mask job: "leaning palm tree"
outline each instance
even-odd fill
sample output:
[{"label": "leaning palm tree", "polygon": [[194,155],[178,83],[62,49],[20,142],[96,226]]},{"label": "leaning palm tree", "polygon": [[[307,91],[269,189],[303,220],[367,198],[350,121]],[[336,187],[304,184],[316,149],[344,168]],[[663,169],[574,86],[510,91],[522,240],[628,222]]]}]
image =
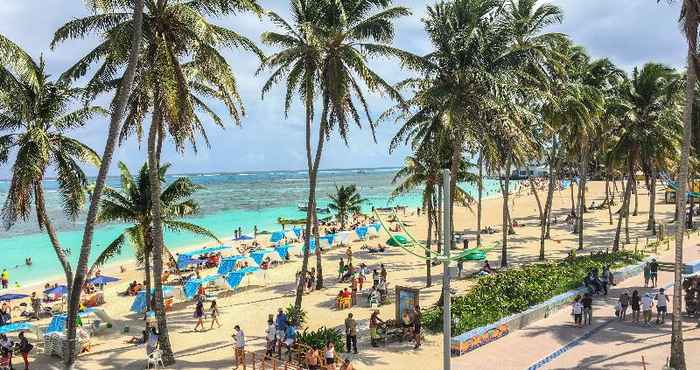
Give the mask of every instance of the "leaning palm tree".
[{"label": "leaning palm tree", "polygon": [[367,201],[367,199],[361,197],[361,196],[357,189],[356,185],[352,184],[353,185],[346,185],[336,186],[336,190],[335,194],[327,194],[331,200],[327,207],[336,214],[336,219],[341,225],[341,229],[345,229],[349,216],[361,213],[361,205]]},{"label": "leaning palm tree", "polygon": [[[94,232],[99,204],[105,185],[124,115],[128,98],[132,89],[142,41],[144,0],[135,0],[129,4],[133,13],[129,29],[131,33],[119,43],[128,43],[129,47],[121,57],[126,59],[124,71],[116,92],[112,101],[109,127],[101,160],[101,164],[94,185],[86,218],[79,258],[72,289],[68,304],[67,321],[67,335],[69,343],[75,341],[77,331],[78,315],[80,296],[86,275],[89,258],[91,252]],[[96,11],[109,12],[117,2],[108,2],[97,0],[85,0],[89,7]],[[65,361],[66,369],[72,369],[77,356],[74,346],[69,346]]]},{"label": "leaning palm tree", "polygon": [[[244,113],[235,78],[230,66],[218,50],[223,47],[239,47],[253,52],[262,57],[261,51],[248,39],[233,31],[209,22],[208,16],[216,17],[234,13],[251,11],[258,14],[262,11],[255,1],[248,0],[230,1],[206,0],[146,1],[143,25],[144,31],[149,37],[144,38],[136,74],[134,90],[129,98],[127,119],[121,133],[122,141],[134,132],[141,138],[142,124],[149,112],[152,118],[147,141],[152,199],[160,196],[160,182],[158,176],[161,148],[167,134],[172,138],[178,151],[182,152],[188,144],[197,149],[196,140],[199,134],[208,142],[200,113],[205,115],[216,125],[223,126],[223,119],[206,103],[207,98],[222,102],[229,114],[237,124]],[[68,79],[81,78],[92,64],[100,63],[100,67],[86,85],[90,94],[96,94],[116,88],[121,80],[115,75],[124,65],[129,45],[121,41],[128,39],[131,28],[131,0],[109,1],[110,7],[98,7],[99,14],[69,22],[56,32],[54,43],[73,37],[81,37],[92,31],[102,31],[103,42],[79,61],[63,76]],[[155,309],[160,334],[159,339],[165,363],[175,363],[169,337],[164,308],[161,281],[155,279]],[[153,274],[160,277],[163,267],[162,255],[163,241],[160,202],[152,202],[153,224]]]},{"label": "leaning palm tree", "polygon": [[[308,268],[308,247],[315,216],[313,212],[316,206],[316,180],[325,140],[337,129],[342,139],[347,142],[350,124],[354,121],[360,128],[362,120],[360,112],[364,112],[373,134],[375,124],[369,111],[368,100],[361,86],[366,86],[370,91],[384,93],[394,100],[402,101],[399,92],[368,66],[368,58],[383,56],[396,57],[407,64],[420,58],[390,46],[394,36],[394,21],[411,13],[405,7],[391,6],[390,0],[358,0],[350,2],[325,0],[315,1],[302,1],[296,0],[291,2],[293,22],[286,21],[274,13],[269,14],[274,22],[283,29],[283,33],[267,33],[262,36],[265,42],[283,49],[266,60],[262,68],[272,68],[274,72],[263,88],[264,94],[287,73],[285,109],[289,109],[294,94],[300,94],[306,113],[306,148],[309,179],[309,190],[305,250],[301,276]],[[314,101],[317,96],[321,103],[316,150],[312,158],[311,134],[312,130]],[[304,283],[302,278],[298,284],[295,306],[301,307]],[[318,289],[323,283],[319,248],[317,250]]]},{"label": "leaning palm tree", "polygon": [[[121,185],[120,189],[106,188],[98,217],[98,223],[116,222],[130,224],[120,235],[109,244],[95,260],[91,271],[107,262],[115,256],[120,254],[127,243],[133,248],[138,261],[144,268],[146,284],[146,301],[150,310],[151,268],[151,259],[153,248],[151,235],[153,228],[153,222],[151,212],[151,196],[148,165],[144,164],[139,171],[138,176],[134,178],[124,163],[119,162]],[[191,197],[204,187],[194,184],[188,177],[180,177],[168,185],[162,192],[160,198],[162,213],[162,223],[167,230],[179,232],[188,232],[209,238],[219,242],[218,238],[209,230],[205,228],[180,219],[186,217],[193,216],[199,213],[199,204]],[[165,182],[165,175],[170,165],[166,164],[159,169],[159,177],[161,182]],[[164,250],[167,255],[171,254],[164,245]],[[159,279],[159,275],[154,278]]]},{"label": "leaning palm tree", "polygon": [[[32,73],[14,74],[7,70],[0,82],[0,164],[8,163],[10,150],[17,152],[12,165],[10,185],[1,213],[4,228],[9,229],[19,220],[28,220],[34,205],[39,228],[46,230],[53,248],[64,271],[68,286],[73,286],[73,270],[65,252],[61,246],[52,222],[47,213],[43,181],[50,169],[54,168],[64,212],[72,220],[77,220],[85,201],[87,177],[80,166],[84,163],[99,166],[100,160],[96,153],[86,145],[68,135],[71,131],[81,127],[90,119],[105,112],[102,108],[94,106],[79,106],[75,111],[71,109],[82,91],[65,82],[54,82],[44,73],[45,65],[42,58],[37,65],[32,59],[25,68]],[[28,81],[25,76],[32,76]]]}]

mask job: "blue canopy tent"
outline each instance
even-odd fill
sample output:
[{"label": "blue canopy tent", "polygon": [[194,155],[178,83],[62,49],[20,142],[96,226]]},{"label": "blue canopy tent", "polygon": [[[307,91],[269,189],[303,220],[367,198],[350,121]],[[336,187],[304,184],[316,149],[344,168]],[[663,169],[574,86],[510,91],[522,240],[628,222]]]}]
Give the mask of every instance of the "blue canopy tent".
[{"label": "blue canopy tent", "polygon": [[34,327],[32,324],[25,322],[21,322],[17,323],[13,323],[1,326],[0,327],[0,334],[7,334],[12,332],[25,331],[32,331]]},{"label": "blue canopy tent", "polygon": [[10,294],[6,294],[0,295],[0,301],[9,301],[13,300],[26,298],[30,296],[25,294],[12,293],[8,293]]},{"label": "blue canopy tent", "polygon": [[270,237],[270,242],[275,243],[279,242],[280,240],[284,239],[285,235],[285,232],[283,231],[276,231],[272,233]]},{"label": "blue canopy tent", "polygon": [[360,226],[356,228],[355,231],[357,235],[360,239],[364,240],[368,232],[368,227],[366,226]]},{"label": "blue canopy tent", "polygon": [[234,289],[238,287],[241,283],[244,277],[249,274],[254,273],[260,269],[257,267],[248,267],[229,273],[225,278],[225,279],[230,289]]},{"label": "blue canopy tent", "polygon": [[191,300],[195,297],[200,286],[208,284],[216,280],[222,276],[218,274],[213,274],[215,275],[210,275],[200,279],[193,279],[186,282],[183,287],[183,292],[187,300]]},{"label": "blue canopy tent", "polygon": [[283,246],[279,246],[275,247],[275,249],[282,259],[287,259],[289,253],[288,252],[289,246],[287,245],[281,245]]},{"label": "blue canopy tent", "polygon": [[296,235],[296,236],[298,239],[301,235],[303,228],[299,226],[296,226],[292,228],[292,230]]},{"label": "blue canopy tent", "polygon": [[222,246],[217,246],[204,248],[178,254],[177,265],[178,269],[182,270],[193,264],[201,264],[207,262],[203,260],[193,259],[194,255],[195,256],[222,251],[231,247],[220,245]]},{"label": "blue canopy tent", "polygon": [[44,290],[44,294],[50,295],[61,296],[67,294],[68,294],[68,290],[67,286],[63,285],[59,285],[59,286],[54,287]]},{"label": "blue canopy tent", "polygon": [[252,240],[255,238],[249,235],[245,234],[246,235],[242,235],[236,238],[232,239],[234,241],[245,241]]},{"label": "blue canopy tent", "polygon": [[[250,257],[259,265],[262,264],[263,260],[267,256],[271,254],[269,253],[275,254],[281,258],[282,260],[282,256],[278,253],[277,249],[269,248],[271,249],[266,249],[260,250],[250,253]],[[275,261],[279,261],[276,256],[271,256],[274,262]]]},{"label": "blue canopy tent", "polygon": [[375,223],[367,225],[374,228],[376,232],[380,232],[379,231],[381,227],[381,224],[377,223]]},{"label": "blue canopy tent", "polygon": [[[49,333],[59,332],[62,333],[65,329],[67,318],[67,314],[60,314],[52,316],[51,322],[46,330],[47,335]],[[83,318],[96,311],[92,308],[87,308],[79,313],[79,318]],[[78,325],[82,325],[82,323],[79,319]]]},{"label": "blue canopy tent", "polygon": [[[147,306],[145,296],[145,291],[141,290],[137,295],[132,305],[130,311],[138,313],[144,313]],[[175,292],[175,288],[170,286],[163,286],[162,288],[164,297],[170,297],[174,296]],[[151,288],[151,294],[155,294],[155,289]]]},{"label": "blue canopy tent", "polygon": [[242,260],[248,261],[249,266],[257,267],[255,260],[247,256],[239,255],[228,257],[221,259],[218,269],[216,273],[223,276],[230,272],[234,271],[238,262]]},{"label": "blue canopy tent", "polygon": [[88,280],[91,284],[96,285],[104,285],[113,282],[119,281],[120,279],[114,277],[104,276],[98,276],[89,280]]}]

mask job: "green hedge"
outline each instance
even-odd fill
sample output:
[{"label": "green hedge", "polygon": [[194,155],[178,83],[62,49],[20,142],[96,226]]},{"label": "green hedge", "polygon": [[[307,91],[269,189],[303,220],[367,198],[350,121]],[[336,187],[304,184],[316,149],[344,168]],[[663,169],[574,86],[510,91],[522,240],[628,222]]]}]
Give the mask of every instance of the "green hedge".
[{"label": "green hedge", "polygon": [[[541,303],[557,295],[582,286],[583,277],[593,268],[597,268],[600,272],[605,265],[615,268],[637,263],[645,256],[641,253],[623,252],[601,253],[590,256],[568,258],[558,262],[528,265],[524,267],[504,271],[497,274],[481,277],[473,288],[464,295],[453,297],[451,302],[452,318],[452,333],[456,335],[497,321],[504,317],[523,311],[534,305]],[[442,307],[431,307],[423,313],[423,325],[433,331],[442,331]]]},{"label": "green hedge", "polygon": [[339,331],[341,330],[322,327],[315,331],[310,331],[307,329],[297,335],[297,342],[315,348],[321,349],[329,342],[333,342],[335,347],[336,351],[342,351],[344,348],[344,341],[343,334]]}]

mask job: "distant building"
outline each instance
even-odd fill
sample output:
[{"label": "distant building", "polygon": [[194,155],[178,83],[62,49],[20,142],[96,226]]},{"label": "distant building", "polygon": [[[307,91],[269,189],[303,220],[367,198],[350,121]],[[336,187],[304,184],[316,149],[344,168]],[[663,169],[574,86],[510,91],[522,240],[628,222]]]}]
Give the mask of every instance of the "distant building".
[{"label": "distant building", "polygon": [[549,176],[549,171],[547,166],[532,163],[526,166],[516,168],[512,171],[510,175],[511,179],[525,179],[531,177],[545,177]]}]

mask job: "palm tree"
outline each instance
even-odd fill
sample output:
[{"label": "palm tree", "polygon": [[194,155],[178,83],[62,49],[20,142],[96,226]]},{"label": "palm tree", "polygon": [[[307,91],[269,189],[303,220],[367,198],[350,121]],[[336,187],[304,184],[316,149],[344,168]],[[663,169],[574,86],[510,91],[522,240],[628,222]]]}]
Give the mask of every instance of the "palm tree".
[{"label": "palm tree", "polygon": [[[153,225],[151,214],[151,196],[148,165],[144,163],[135,179],[124,163],[119,163],[121,183],[121,189],[106,188],[98,217],[98,223],[116,222],[131,224],[114,240],[108,245],[96,259],[90,271],[106,263],[120,253],[127,242],[134,249],[138,262],[144,266],[146,281],[146,302],[150,309],[150,293],[151,285],[150,260],[153,250],[151,234]],[[199,213],[199,204],[191,197],[204,187],[194,184],[188,177],[180,177],[168,185],[162,192],[160,198],[162,213],[162,223],[168,230],[180,232],[184,231],[210,238],[219,242],[218,238],[208,229],[180,219],[184,217],[193,216]],[[165,183],[165,175],[170,165],[162,165],[159,172],[160,181]],[[165,248],[166,254],[171,254]]]},{"label": "palm tree", "polygon": [[[144,0],[134,0],[132,20],[130,25],[131,35],[126,37],[122,42],[130,41],[130,46],[124,55],[127,59],[122,78],[112,102],[109,128],[99,170],[95,182],[87,214],[78,263],[67,312],[67,336],[69,341],[75,341],[80,296],[86,276],[87,267],[92,245],[93,236],[99,203],[104,189],[107,176],[109,170],[125,111],[128,98],[132,89],[137,64],[142,42]],[[109,2],[94,0],[85,1],[93,10],[109,11],[111,7]],[[66,369],[71,369],[75,362],[77,355],[73,346],[69,346],[65,362]]]},{"label": "palm tree", "polygon": [[68,135],[71,131],[84,126],[87,121],[105,111],[97,106],[80,106],[75,110],[70,110],[82,91],[67,83],[50,81],[42,58],[38,64],[29,59],[24,72],[15,74],[11,70],[3,69],[0,81],[0,164],[8,163],[10,150],[17,152],[12,165],[10,185],[1,213],[4,228],[9,229],[19,220],[28,220],[34,203],[39,228],[46,230],[53,248],[64,271],[68,286],[73,286],[73,270],[65,252],[61,246],[52,222],[47,214],[43,182],[50,168],[54,169],[65,214],[72,220],[76,220],[85,201],[87,178],[81,167],[82,162],[99,166],[100,160],[96,153],[86,145]]},{"label": "palm tree", "polygon": [[[410,14],[407,8],[390,6],[390,0],[361,0],[346,2],[325,0],[317,1],[292,0],[291,5],[294,22],[288,22],[275,13],[270,13],[271,19],[282,29],[284,33],[264,33],[263,38],[264,42],[283,49],[267,59],[263,67],[275,70],[263,88],[263,95],[288,72],[286,83],[285,112],[289,109],[294,94],[298,93],[303,101],[306,113],[306,149],[309,178],[309,190],[305,250],[302,266],[302,277],[308,266],[308,248],[316,204],[316,178],[322,155],[324,141],[336,129],[346,143],[349,132],[349,124],[354,121],[360,128],[362,120],[359,112],[364,112],[374,135],[374,122],[369,112],[368,101],[362,89],[361,84],[374,92],[383,92],[395,100],[402,101],[399,93],[367,64],[369,57],[395,56],[407,64],[419,58],[391,46],[394,34],[394,20]],[[317,96],[321,103],[321,115],[319,122],[316,150],[312,158],[311,134],[313,123],[314,100]],[[318,273],[317,288],[321,288],[323,283],[319,249],[317,249],[317,267]],[[303,277],[297,288],[295,307],[302,306]]]},{"label": "palm tree", "polygon": [[349,216],[361,213],[361,207],[368,199],[362,198],[355,185],[351,184],[346,186],[343,185],[339,186],[336,185],[336,194],[327,194],[331,200],[327,207],[336,213],[336,218],[341,225],[341,229],[345,229]]},{"label": "palm tree", "polygon": [[[229,1],[207,0],[182,1],[178,0],[146,1],[143,24],[145,37],[136,72],[135,88],[129,100],[129,112],[121,134],[122,141],[133,132],[140,136],[145,115],[150,112],[152,120],[147,140],[152,198],[160,196],[160,184],[158,172],[162,144],[168,133],[173,139],[177,150],[182,152],[188,143],[196,150],[196,136],[201,135],[208,146],[204,125],[197,113],[202,113],[217,125],[223,126],[223,120],[206,104],[205,99],[214,99],[222,102],[236,123],[240,123],[240,117],[244,114],[234,75],[230,66],[219,52],[219,47],[240,47],[253,52],[262,58],[262,53],[250,40],[233,31],[210,23],[206,16],[216,17],[234,13],[251,11],[259,14],[261,10],[254,0]],[[72,79],[82,77],[91,65],[100,62],[97,72],[88,82],[88,92],[95,94],[116,88],[120,80],[113,75],[124,66],[129,45],[121,41],[129,39],[131,27],[131,0],[109,1],[110,7],[97,8],[102,13],[86,18],[73,20],[59,29],[54,38],[55,43],[71,37],[81,37],[94,30],[102,32],[103,42],[74,65],[63,77]],[[165,363],[174,363],[163,304],[162,283],[155,279],[155,309],[160,334],[159,339]],[[156,277],[162,275],[162,252],[163,244],[161,206],[160,202],[152,202],[153,224],[153,272]]]}]

